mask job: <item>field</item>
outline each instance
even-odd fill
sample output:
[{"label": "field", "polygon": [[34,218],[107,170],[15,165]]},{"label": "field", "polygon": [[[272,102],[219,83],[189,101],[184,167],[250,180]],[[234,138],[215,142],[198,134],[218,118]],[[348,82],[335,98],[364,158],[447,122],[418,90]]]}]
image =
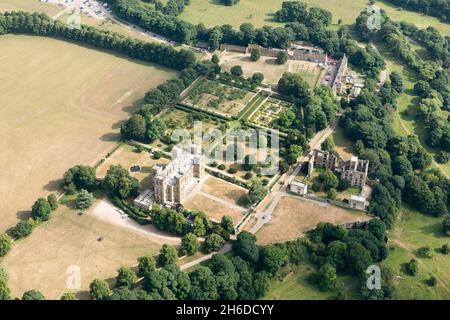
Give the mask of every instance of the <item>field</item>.
[{"label": "field", "polygon": [[252,92],[237,88],[214,81],[206,79],[201,79],[191,88],[187,98],[182,102],[216,114],[229,117],[236,115],[242,110],[255,94]]},{"label": "field", "polygon": [[[284,25],[274,21],[273,14],[280,9],[284,0],[264,0],[263,4],[258,0],[245,0],[241,1],[236,5],[229,7],[221,5],[218,0],[191,0],[191,4],[185,9],[180,18],[195,24],[202,22],[207,26],[216,26],[220,20],[220,24],[229,24],[235,27],[239,27],[243,23],[252,23],[257,27],[261,27],[265,25],[280,26]],[[356,18],[366,5],[367,1],[359,0],[305,0],[304,2],[308,3],[310,7],[313,6],[325,8],[333,12],[333,22],[337,23],[338,18],[342,18],[345,24],[353,23]]]},{"label": "field", "polygon": [[210,217],[215,220],[220,221],[223,216],[227,215],[231,216],[235,225],[241,220],[246,212],[246,210],[236,204],[237,201],[246,191],[240,187],[231,184],[212,177],[209,177],[203,184],[200,191],[193,195],[183,204],[185,208],[194,211],[203,211]]},{"label": "field", "polygon": [[2,0],[0,3],[0,12],[13,11],[23,11],[34,12],[45,13],[50,16],[54,16],[63,9],[55,5],[42,3],[38,0]]},{"label": "field", "polygon": [[[60,295],[67,291],[66,282],[69,276],[67,272],[68,267],[73,265],[79,266],[81,274],[81,290],[78,294],[80,298],[88,298],[87,292],[90,282],[95,278],[101,278],[110,279],[116,276],[117,269],[121,266],[135,266],[137,257],[147,254],[156,255],[160,247],[147,237],[92,217],[88,214],[79,216],[76,211],[63,206],[54,213],[52,219],[36,229],[31,236],[14,244],[13,248],[2,261],[2,265],[9,271],[9,285],[12,295],[20,298],[25,290],[35,289],[41,291],[47,299],[59,299]],[[98,241],[99,237],[103,237],[103,241]]]},{"label": "field", "polygon": [[264,79],[263,83],[268,85],[277,84],[279,80],[284,72],[291,72],[300,73],[306,82],[307,81],[311,88],[315,87],[318,81],[321,71],[317,64],[312,62],[288,60],[288,62],[282,65],[276,64],[276,59],[269,57],[262,57],[257,61],[251,61],[248,55],[243,55],[239,53],[227,52],[220,57],[223,62],[221,65],[223,71],[229,71],[233,66],[238,65],[242,66],[244,77],[251,77],[254,73],[259,72],[264,73]]},{"label": "field", "polygon": [[211,176],[202,184],[201,190],[212,195],[236,205],[238,199],[243,195],[247,193],[247,190],[225,181]]},{"label": "field", "polygon": [[323,291],[309,282],[309,276],[313,274],[316,270],[314,266],[307,264],[303,264],[296,266],[292,266],[292,270],[281,280],[273,280],[268,293],[261,300],[331,300],[335,298],[340,290],[345,293],[345,299],[354,299],[354,293],[358,291],[358,281],[349,276],[337,276],[337,287],[338,289]]},{"label": "field", "polygon": [[326,204],[296,198],[289,196],[285,196],[277,205],[273,213],[272,220],[261,229],[257,234],[258,243],[263,244],[282,242],[295,239],[303,235],[304,232],[313,228],[320,222],[328,222],[338,224],[356,221],[364,221],[371,218],[362,212],[347,210]]},{"label": "field", "polygon": [[[445,243],[450,244],[450,238],[445,236],[442,231],[442,218],[437,218],[425,215],[414,211],[407,208],[403,208],[400,213],[400,218],[397,222],[393,230],[389,232],[389,257],[381,264],[392,269],[394,274],[394,282],[396,289],[394,299],[450,299],[450,274],[447,269],[450,264],[450,255],[444,255],[440,253],[438,249]],[[405,273],[405,264],[413,258],[417,259],[419,263],[419,271],[415,278]],[[425,245],[430,247],[436,251],[433,258],[424,258],[417,254],[417,250]],[[433,275],[438,279],[438,283],[435,287],[431,287],[424,282]]]},{"label": "field", "polygon": [[152,155],[148,152],[144,151],[140,153],[136,152],[134,147],[123,144],[97,168],[97,178],[104,178],[108,169],[112,165],[120,165],[129,170],[131,166],[137,165],[141,166],[141,171],[137,172],[130,172],[130,175],[136,178],[140,183],[140,191],[151,188],[152,184],[149,177],[152,167],[157,164],[167,164],[170,160],[163,157],[157,160],[152,158]]},{"label": "field", "polygon": [[[179,18],[196,24],[203,23],[207,26],[214,26],[218,24],[229,24],[237,28],[243,23],[251,23],[258,27],[266,25],[282,27],[284,25],[274,21],[274,13],[280,9],[284,0],[264,0],[264,5],[261,5],[261,0],[242,0],[236,5],[229,7],[221,5],[218,0],[191,0],[191,4],[189,4]],[[357,16],[367,7],[368,0],[303,0],[311,7],[320,7],[331,11],[333,15],[333,24],[337,24],[338,20],[341,19],[343,24],[353,24]],[[391,18],[396,21],[408,21],[415,24],[422,29],[432,25],[445,35],[450,35],[450,29],[447,24],[440,22],[437,18],[406,10],[399,10],[394,6],[382,1],[376,1],[377,5],[386,11]]]},{"label": "field", "polygon": [[135,104],[144,96],[145,92],[173,76],[174,72],[152,65],[125,59],[121,57],[67,42],[46,38],[27,36],[1,36],[0,43],[2,49],[0,53],[0,103],[1,107],[0,128],[0,147],[3,151],[0,155],[0,165],[3,169],[0,173],[0,210],[1,214],[0,231],[5,230],[14,225],[19,219],[28,217],[29,211],[36,198],[58,190],[59,180],[67,169],[78,163],[94,165],[115,146],[119,137],[119,126],[121,121],[125,120]]}]

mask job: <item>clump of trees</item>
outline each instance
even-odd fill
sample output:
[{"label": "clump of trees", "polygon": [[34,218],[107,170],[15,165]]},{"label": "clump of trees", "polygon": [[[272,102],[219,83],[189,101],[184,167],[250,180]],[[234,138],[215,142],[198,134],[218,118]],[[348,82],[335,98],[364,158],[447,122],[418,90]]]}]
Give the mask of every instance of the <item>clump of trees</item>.
[{"label": "clump of trees", "polygon": [[53,20],[46,15],[41,13],[30,13],[19,11],[21,12],[7,12],[0,15],[0,34],[15,33],[25,33],[46,36],[58,37],[113,51],[140,60],[157,63],[172,68],[181,70],[193,66],[196,61],[195,55],[192,51],[184,49],[176,50],[172,46],[158,43],[148,42],[130,38],[114,32],[100,30],[94,27],[82,25],[80,29],[72,28],[68,27],[65,23],[57,20]]},{"label": "clump of trees", "polygon": [[230,6],[234,5],[238,3],[239,3],[240,0],[220,0],[220,3],[224,4],[222,5]]}]

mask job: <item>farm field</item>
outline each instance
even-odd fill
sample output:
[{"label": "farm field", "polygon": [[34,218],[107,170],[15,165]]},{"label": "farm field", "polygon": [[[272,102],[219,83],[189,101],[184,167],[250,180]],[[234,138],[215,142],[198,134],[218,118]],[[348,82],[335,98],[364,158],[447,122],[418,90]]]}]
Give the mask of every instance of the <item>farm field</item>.
[{"label": "farm field", "polygon": [[[104,178],[111,165],[120,165],[129,170],[131,176],[135,177],[140,183],[139,189],[142,191],[151,187],[152,183],[150,180],[150,175],[152,167],[157,164],[167,164],[170,160],[163,157],[157,160],[152,158],[152,154],[146,151],[139,153],[135,151],[135,147],[129,145],[123,144],[97,168],[97,178]],[[130,167],[136,165],[141,166],[141,171],[137,172],[130,172]]]},{"label": "farm field", "polygon": [[[257,27],[261,27],[265,25],[278,26],[284,25],[273,21],[273,14],[280,9],[282,4],[286,0],[264,0],[263,6],[260,0],[249,0],[241,1],[236,5],[229,7],[220,4],[219,0],[191,0],[191,4],[185,9],[180,18],[195,24],[203,22],[206,26],[213,26],[217,25],[219,20],[223,24],[229,24],[235,27],[239,27],[243,23],[252,23]],[[337,23],[338,19],[342,18],[344,24],[351,24],[366,6],[367,1],[359,0],[303,0],[311,7],[321,7],[329,10],[333,12],[333,23]]]},{"label": "farm field", "polygon": [[52,4],[45,4],[37,0],[2,0],[0,3],[0,12],[13,11],[23,11],[34,12],[45,13],[50,16],[54,16],[55,15],[62,10],[60,7]]},{"label": "farm field", "polygon": [[255,94],[253,92],[223,84],[219,82],[206,79],[201,79],[191,88],[187,98],[183,101],[184,103],[221,116],[230,117],[236,115],[242,110]]},{"label": "farm field", "polygon": [[[24,291],[35,289],[41,291],[47,299],[59,299],[62,293],[69,291],[65,285],[69,274],[67,270],[69,266],[79,266],[81,274],[81,291],[77,293],[78,297],[87,300],[89,284],[94,278],[104,278],[113,284],[113,279],[117,274],[117,269],[122,266],[135,266],[137,257],[147,254],[154,255],[159,251],[159,245],[153,242],[147,237],[122,227],[118,227],[86,214],[79,216],[76,211],[63,206],[53,213],[52,219],[39,227],[27,238],[15,243],[12,249],[1,262],[9,274],[9,285],[13,297],[21,297]],[[98,241],[99,237],[103,237],[102,241]]]},{"label": "farm field", "polygon": [[257,61],[251,61],[249,56],[231,52],[227,52],[221,56],[221,60],[225,62],[221,64],[223,71],[229,71],[233,66],[238,65],[242,67],[244,76],[248,78],[252,76],[254,73],[259,72],[263,73],[265,78],[263,83],[270,85],[277,84],[279,79],[282,77],[283,73],[287,72],[300,73],[304,80],[307,81],[311,88],[315,87],[321,74],[321,70],[316,63],[303,61],[288,60],[285,64],[281,65],[277,64],[275,59],[271,57],[262,57]]},{"label": "farm field", "polygon": [[3,169],[0,173],[0,209],[1,215],[0,232],[10,228],[20,219],[28,217],[31,206],[37,198],[58,190],[59,180],[67,169],[76,164],[94,165],[116,145],[119,137],[119,124],[128,117],[129,112],[134,109],[133,105],[141,99],[147,91],[173,76],[175,72],[149,64],[129,60],[110,54],[67,42],[47,38],[27,36],[9,35],[0,37],[0,82],[2,86],[0,90],[0,105],[2,105],[0,121],[0,147],[3,151],[0,155],[0,164]]},{"label": "farm field", "polygon": [[283,242],[290,240],[296,239],[302,236],[304,232],[313,228],[320,222],[328,222],[336,224],[358,221],[370,220],[369,216],[361,212],[354,211],[341,208],[322,203],[305,200],[289,196],[284,196],[280,201],[274,210],[272,220],[266,225],[256,234],[258,243],[263,245],[265,244]]},{"label": "farm field", "polygon": [[[237,28],[243,23],[252,23],[257,27],[261,27],[265,25],[276,26],[283,26],[283,24],[278,23],[273,20],[273,14],[280,9],[284,0],[264,0],[264,5],[261,5],[261,0],[248,0],[242,1],[236,5],[229,7],[221,5],[218,0],[191,0],[191,4],[185,9],[180,18],[195,24],[199,23],[203,23],[207,26],[216,26],[220,20],[220,24],[229,24]],[[328,10],[333,13],[333,24],[337,24],[338,19],[342,19],[342,24],[353,24],[356,18],[367,6],[368,1],[364,0],[302,0],[312,7],[320,7]],[[450,35],[450,30],[449,25],[441,22],[437,18],[406,10],[399,10],[394,6],[380,0],[376,2],[379,7],[386,11],[391,18],[396,21],[407,21],[413,23],[422,29],[432,25],[445,35]]]},{"label": "farm field", "polygon": [[[450,299],[450,274],[447,269],[450,264],[450,255],[444,255],[440,253],[438,249],[445,243],[450,244],[450,239],[443,234],[442,229],[442,218],[437,218],[419,213],[408,208],[402,208],[400,212],[400,216],[392,231],[389,232],[389,257],[381,264],[392,269],[394,276],[394,284],[396,288],[394,296],[395,299]],[[405,272],[405,264],[409,262],[413,258],[419,261],[419,272],[414,278]],[[430,246],[435,252],[433,258],[424,258],[417,254],[417,250],[425,245]],[[424,282],[434,275],[438,280],[436,287],[431,287]]]}]

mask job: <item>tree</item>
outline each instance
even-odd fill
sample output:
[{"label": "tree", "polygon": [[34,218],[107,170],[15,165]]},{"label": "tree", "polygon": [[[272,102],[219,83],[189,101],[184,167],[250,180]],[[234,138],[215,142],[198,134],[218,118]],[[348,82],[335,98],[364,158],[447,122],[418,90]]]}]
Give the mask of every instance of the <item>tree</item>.
[{"label": "tree", "polygon": [[418,263],[416,259],[411,259],[409,263],[407,264],[406,268],[408,273],[412,276],[413,276],[417,275],[418,271]]},{"label": "tree", "polygon": [[56,196],[54,194],[50,194],[47,198],[47,200],[50,206],[51,210],[56,210],[58,208],[58,204]]},{"label": "tree", "polygon": [[27,221],[22,221],[18,223],[17,224],[11,231],[11,234],[13,238],[18,239],[23,238],[31,234],[32,232],[32,225]]},{"label": "tree", "polygon": [[220,1],[223,5],[230,6],[231,6],[235,4],[239,3],[240,0],[220,0]]},{"label": "tree", "polygon": [[350,186],[350,184],[348,180],[344,179],[339,179],[339,183],[337,189],[337,190],[342,191],[343,191],[347,190]]},{"label": "tree", "polygon": [[260,298],[264,296],[268,292],[270,285],[270,279],[269,275],[265,272],[259,272],[254,275],[253,284],[253,286],[256,298]]},{"label": "tree", "polygon": [[105,280],[101,279],[94,279],[90,284],[90,296],[92,300],[107,300],[111,292],[108,284]]},{"label": "tree", "polygon": [[237,77],[241,77],[243,75],[243,71],[241,66],[240,65],[236,65],[232,67],[231,67],[230,71],[233,76]]},{"label": "tree", "polygon": [[152,122],[147,123],[147,131],[146,133],[148,138],[150,142],[152,142],[164,135],[166,129],[166,125],[164,121],[163,120],[159,118],[154,118]]},{"label": "tree", "polygon": [[10,294],[10,290],[7,284],[8,280],[8,276],[7,272],[4,268],[0,266],[0,301],[4,300],[8,300],[11,298]]},{"label": "tree", "polygon": [[138,182],[136,178],[130,176],[128,171],[120,165],[116,166],[112,164],[108,170],[104,180],[104,185],[106,189],[110,196],[115,196],[121,199],[125,199],[137,192]]},{"label": "tree", "polygon": [[235,255],[240,257],[251,265],[256,265],[259,259],[259,249],[256,243],[256,237],[252,234],[246,231],[243,231],[237,235],[237,241],[233,245],[233,251]]},{"label": "tree", "polygon": [[321,173],[320,172],[319,178],[322,183],[325,190],[328,191],[331,189],[335,189],[338,185],[339,184],[339,180],[336,176],[331,170],[328,169]]},{"label": "tree", "polygon": [[211,59],[212,62],[217,65],[218,63],[219,65],[220,60],[217,54],[213,54],[213,55]]},{"label": "tree", "polygon": [[164,244],[160,249],[160,253],[158,259],[159,264],[163,267],[176,263],[178,259],[178,256],[177,251],[175,247],[171,245]]},{"label": "tree", "polygon": [[1,257],[5,256],[10,249],[11,247],[12,239],[7,234],[3,233],[4,234],[0,234],[0,257]]},{"label": "tree", "polygon": [[449,245],[447,244],[443,244],[441,248],[441,253],[445,255],[447,255],[450,251]]},{"label": "tree", "polygon": [[78,299],[74,293],[65,293],[61,296],[60,300],[78,300]]},{"label": "tree", "polygon": [[219,235],[215,233],[213,233],[211,234],[206,236],[205,238],[204,247],[207,252],[211,252],[216,251],[223,247],[224,243],[225,245],[225,240]]},{"label": "tree", "polygon": [[153,272],[156,270],[156,262],[153,256],[150,256],[146,255],[148,256],[143,256],[138,258],[138,272],[139,276],[144,277]]},{"label": "tree", "polygon": [[317,274],[317,278],[319,287],[323,290],[327,290],[332,289],[335,287],[337,279],[336,270],[336,268],[330,264],[327,263],[322,266],[319,269]]},{"label": "tree", "polygon": [[386,226],[384,223],[384,222],[379,219],[372,219],[368,224],[367,228],[370,233],[374,235],[377,239],[384,242],[386,238],[386,234],[385,236],[386,230]]},{"label": "tree", "polygon": [[251,154],[249,154],[244,157],[244,162],[242,165],[243,169],[246,171],[251,171],[256,167],[257,161],[255,155]]},{"label": "tree", "polygon": [[326,252],[326,262],[330,264],[336,268],[336,270],[341,271],[345,269],[346,265],[346,255],[347,247],[346,243],[343,242],[338,240],[336,240],[331,242],[327,245]]},{"label": "tree", "polygon": [[261,55],[260,50],[259,48],[252,48],[250,51],[250,59],[253,61],[257,61],[259,60]]},{"label": "tree", "polygon": [[268,245],[263,247],[260,251],[260,265],[261,269],[272,275],[275,275],[279,269],[287,263],[288,257],[286,251],[278,246],[272,245]]},{"label": "tree", "polygon": [[367,249],[359,243],[354,241],[347,242],[347,252],[346,261],[347,269],[350,274],[356,275],[360,274],[366,270],[368,266],[372,263],[372,259]]},{"label": "tree", "polygon": [[40,198],[33,204],[32,209],[32,216],[34,220],[41,221],[46,221],[50,218],[51,208],[49,204],[46,199],[42,198]]},{"label": "tree", "polygon": [[323,151],[330,152],[334,149],[334,145],[332,140],[330,138],[326,138],[328,139],[325,139],[323,143],[321,144],[321,148]]},{"label": "tree", "polygon": [[194,221],[192,227],[192,232],[196,235],[200,237],[204,236],[206,233],[206,228],[204,222],[204,221],[200,216],[196,216],[194,219]]},{"label": "tree", "polygon": [[221,221],[221,225],[224,231],[229,234],[229,235],[234,233],[234,224],[231,216],[227,215],[226,215],[222,217]]},{"label": "tree", "polygon": [[11,299],[10,290],[6,282],[1,282],[0,280],[0,301],[7,300]]},{"label": "tree", "polygon": [[278,82],[278,91],[283,95],[301,99],[306,98],[309,94],[309,86],[307,82],[303,80],[303,78],[298,74],[293,73],[285,72],[282,76]]},{"label": "tree", "polygon": [[277,55],[277,56],[276,60],[277,64],[281,65],[286,63],[288,59],[288,55],[286,51],[280,51]]},{"label": "tree", "polygon": [[23,293],[22,300],[45,300],[45,299],[44,295],[40,292],[36,290],[30,290]]},{"label": "tree", "polygon": [[145,118],[139,114],[133,114],[121,127],[121,135],[123,139],[133,139],[139,141],[144,141],[146,137],[147,127]]},{"label": "tree", "polygon": [[189,294],[189,298],[193,300],[217,300],[219,296],[217,289],[217,283],[213,273],[208,267],[201,266],[189,274],[191,285]]},{"label": "tree", "polygon": [[337,192],[335,188],[332,188],[328,190],[327,194],[327,198],[331,200],[336,200],[337,196]]},{"label": "tree", "polygon": [[402,93],[404,90],[404,84],[403,80],[401,76],[397,71],[393,71],[389,76],[390,78],[392,89],[394,89],[397,93],[398,94]]},{"label": "tree", "polygon": [[92,204],[94,200],[94,195],[86,190],[82,189],[77,196],[75,203],[76,208],[82,210],[88,209]]},{"label": "tree", "polygon": [[199,249],[200,248],[200,244],[198,240],[196,235],[192,233],[189,233],[182,237],[181,242],[181,251],[185,254],[190,256],[195,254]]},{"label": "tree", "polygon": [[122,267],[118,270],[118,274],[116,278],[116,283],[117,287],[126,287],[130,289],[131,289],[134,284],[137,280],[137,277],[133,270],[130,269],[132,268],[126,267]]},{"label": "tree", "polygon": [[264,74],[263,74],[260,72],[255,72],[252,76],[252,80],[256,85],[260,85],[264,80]]},{"label": "tree", "polygon": [[67,171],[64,175],[62,185],[65,191],[71,194],[75,193],[78,190],[84,189],[89,191],[93,191],[97,187],[97,183],[96,174],[95,168],[89,166],[85,166],[77,165]]}]

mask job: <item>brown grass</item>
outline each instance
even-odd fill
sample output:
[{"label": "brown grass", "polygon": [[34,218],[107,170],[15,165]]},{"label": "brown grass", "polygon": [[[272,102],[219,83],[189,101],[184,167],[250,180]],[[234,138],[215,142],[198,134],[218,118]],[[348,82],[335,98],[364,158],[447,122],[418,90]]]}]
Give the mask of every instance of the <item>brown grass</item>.
[{"label": "brown grass", "polygon": [[144,97],[145,92],[173,76],[174,72],[151,65],[138,62],[64,41],[40,37],[9,35],[0,37],[0,84],[0,151],[0,212],[1,216],[0,232],[14,225],[19,219],[28,217],[29,211],[36,198],[58,190],[60,179],[66,170],[76,164],[94,165],[112,149],[118,141],[120,123],[127,118],[134,107],[129,107]]},{"label": "brown grass", "polygon": [[364,213],[345,209],[329,205],[300,199],[289,196],[285,196],[278,204],[274,211],[272,221],[261,229],[257,234],[258,243],[263,244],[282,242],[295,239],[303,235],[304,232],[313,228],[320,222],[327,222],[339,224],[356,221],[363,221],[371,218]]},{"label": "brown grass", "polygon": [[201,188],[202,191],[206,192],[231,203],[235,204],[241,196],[247,193],[245,189],[234,185],[217,178],[210,176],[203,184]]},{"label": "brown grass", "polygon": [[130,172],[130,175],[139,180],[140,184],[140,190],[149,189],[151,186],[150,175],[152,167],[156,164],[167,164],[170,160],[163,157],[157,160],[153,159],[151,153],[144,151],[140,153],[136,152],[134,147],[127,145],[121,145],[118,149],[97,168],[97,178],[104,178],[111,165],[120,165],[129,170],[131,166],[137,165],[141,166],[141,172]]},{"label": "brown grass", "polygon": [[[47,299],[58,299],[62,293],[66,292],[67,268],[72,265],[80,266],[81,276],[81,291],[77,294],[82,298],[88,298],[87,292],[90,282],[95,278],[111,279],[116,276],[117,269],[121,266],[133,266],[137,264],[136,258],[145,254],[156,254],[159,249],[158,245],[145,236],[100,220],[87,214],[79,216],[77,212],[66,207],[61,207],[53,215],[51,220],[36,229],[31,236],[14,244],[13,248],[3,260],[2,265],[9,271],[9,286],[14,297],[21,297],[24,291],[35,289],[41,291]],[[103,237],[103,241],[98,241],[98,237]]]},{"label": "brown grass", "polygon": [[189,210],[196,211],[202,211],[206,213],[209,217],[217,221],[221,220],[223,216],[227,215],[231,216],[234,224],[237,224],[240,220],[245,215],[241,212],[236,209],[226,206],[225,205],[200,194],[198,194],[188,199],[183,206]]}]

